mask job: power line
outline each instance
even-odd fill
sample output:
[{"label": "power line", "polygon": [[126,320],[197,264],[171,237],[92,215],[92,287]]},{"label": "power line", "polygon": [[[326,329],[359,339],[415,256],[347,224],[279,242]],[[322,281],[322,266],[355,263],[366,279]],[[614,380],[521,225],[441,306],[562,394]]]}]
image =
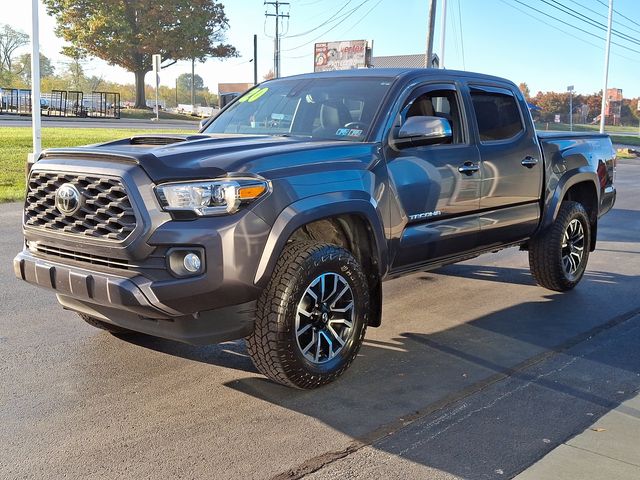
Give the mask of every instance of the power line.
[{"label": "power line", "polygon": [[463,27],[461,9],[461,1],[463,0],[457,0],[458,4],[458,18],[459,24],[460,38],[462,55],[463,69],[464,70],[466,70],[466,66],[464,48],[464,44]]},{"label": "power line", "polygon": [[380,0],[375,4],[362,16],[360,18],[355,24],[351,25],[350,29],[354,28],[359,24],[384,0]]},{"label": "power line", "polygon": [[[551,0],[553,4],[546,0],[539,0],[542,2],[572,17],[606,32],[607,30],[607,26],[567,6],[556,0]],[[640,42],[632,37],[613,28],[612,31],[617,37],[640,46]]]},{"label": "power line", "polygon": [[[349,27],[349,30],[353,29],[356,26],[366,18],[377,6],[385,0],[378,0],[378,2],[371,7],[357,22]],[[284,58],[291,59],[299,59],[308,57],[308,54],[302,54],[304,55],[294,56],[290,56]]]},{"label": "power line", "polygon": [[[633,20],[619,12],[618,10],[614,9],[613,11],[620,16],[633,24],[637,26],[640,26],[640,22],[639,24],[638,22]],[[595,0],[602,5],[603,5],[608,8],[608,4],[604,2],[601,0]]]},{"label": "power line", "polygon": [[364,0],[355,7],[344,14],[342,19],[320,35],[309,41],[299,45],[298,46],[283,50],[281,51],[291,51],[296,50],[315,42],[317,40],[333,30],[343,23],[352,15],[365,4],[372,0]]},{"label": "power line", "polygon": [[[579,1],[575,0],[568,0],[572,3],[581,7],[582,8],[603,18],[608,21],[608,15],[597,11],[593,9],[583,5]],[[625,28],[636,33],[640,33],[640,30],[634,28],[627,25],[621,23],[616,20],[614,23],[618,24],[621,28]],[[604,4],[603,5],[608,7],[608,5]],[[633,20],[632,23],[636,23]]]},{"label": "power line", "polygon": [[[539,18],[520,8],[504,0],[498,0],[501,2],[510,7],[535,20],[554,29],[554,30],[559,31],[575,39],[603,51],[603,46],[595,44],[586,40],[544,20]],[[596,35],[581,29],[545,13],[535,9],[533,9],[559,22],[595,37],[600,40],[604,41],[604,39]],[[640,62],[639,60],[619,54],[614,52],[613,54],[619,57],[636,62]],[[532,8],[525,4],[522,4],[527,7]]]},{"label": "power line", "polygon": [[[517,3],[527,8],[535,11],[541,14],[576,30],[580,31],[584,33],[602,41],[605,39],[593,33],[553,16],[548,13],[531,6],[519,0],[512,0]],[[611,41],[612,44],[620,47],[632,52],[640,54],[640,50],[635,50],[630,47]]]},{"label": "power line", "polygon": [[304,36],[309,34],[338,19],[343,16],[338,17],[339,13],[347,7],[353,0],[348,0],[344,5],[326,20],[321,23],[315,27],[311,29],[304,32],[297,34],[289,35],[285,38],[294,38]]}]

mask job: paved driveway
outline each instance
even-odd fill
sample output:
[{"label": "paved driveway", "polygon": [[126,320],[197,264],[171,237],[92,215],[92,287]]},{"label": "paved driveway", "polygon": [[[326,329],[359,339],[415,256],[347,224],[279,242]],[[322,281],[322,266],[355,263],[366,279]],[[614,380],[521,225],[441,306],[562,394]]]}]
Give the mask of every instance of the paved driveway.
[{"label": "paved driveway", "polygon": [[60,310],[51,293],[14,280],[10,259],[21,248],[19,204],[0,205],[0,478],[301,478],[510,478],[640,389],[640,296],[640,162],[622,161],[618,169],[619,198],[615,210],[604,218],[599,229],[598,250],[592,254],[586,277],[577,289],[565,295],[547,291],[533,284],[525,254],[512,249],[428,273],[420,273],[385,283],[383,327],[370,330],[360,356],[341,381],[316,391],[295,391],[271,383],[256,373],[241,341],[199,348],[141,336],[125,341],[86,325],[72,313]]}]

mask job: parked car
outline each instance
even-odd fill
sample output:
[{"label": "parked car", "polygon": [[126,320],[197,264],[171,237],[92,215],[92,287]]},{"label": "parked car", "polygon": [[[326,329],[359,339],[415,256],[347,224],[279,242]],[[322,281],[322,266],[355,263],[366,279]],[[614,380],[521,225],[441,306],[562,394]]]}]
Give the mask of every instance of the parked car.
[{"label": "parked car", "polygon": [[536,133],[525,99],[512,82],[492,76],[446,70],[370,69],[310,74],[265,82],[236,99],[197,134],[136,136],[100,145],[44,151],[30,173],[24,213],[25,248],[13,261],[17,277],[53,291],[64,308],[76,312],[91,325],[123,335],[134,331],[194,344],[216,343],[246,337],[248,351],[258,369],[274,381],[297,388],[314,388],[337,379],[355,359],[368,327],[381,326],[382,280],[431,269],[511,246],[527,251],[533,277],[542,286],[555,291],[571,290],[580,282],[597,239],[598,219],[615,204],[615,153],[608,135],[584,133]]}]

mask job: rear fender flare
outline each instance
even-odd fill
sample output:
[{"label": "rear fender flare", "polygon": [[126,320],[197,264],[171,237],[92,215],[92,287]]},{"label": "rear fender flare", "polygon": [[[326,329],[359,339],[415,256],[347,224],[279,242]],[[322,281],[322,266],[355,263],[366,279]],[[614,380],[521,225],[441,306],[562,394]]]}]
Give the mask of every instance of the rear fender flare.
[{"label": "rear fender flare", "polygon": [[541,223],[537,231],[541,231],[552,225],[556,218],[563,199],[571,187],[579,183],[586,182],[592,183],[595,189],[597,198],[597,205],[599,205],[600,199],[600,191],[598,187],[598,177],[596,173],[587,169],[589,167],[584,167],[567,172],[560,178],[552,194],[548,194]]}]

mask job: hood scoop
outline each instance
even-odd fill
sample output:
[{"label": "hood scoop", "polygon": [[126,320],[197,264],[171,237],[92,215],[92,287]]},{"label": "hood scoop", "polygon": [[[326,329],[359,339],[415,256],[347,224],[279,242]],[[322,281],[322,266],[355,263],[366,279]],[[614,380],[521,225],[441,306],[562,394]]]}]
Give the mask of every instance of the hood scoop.
[{"label": "hood scoop", "polygon": [[204,139],[209,137],[205,135],[177,135],[169,134],[165,135],[160,134],[156,135],[146,135],[134,136],[130,138],[129,143],[131,145],[161,146],[169,145],[182,142],[196,140]]}]

